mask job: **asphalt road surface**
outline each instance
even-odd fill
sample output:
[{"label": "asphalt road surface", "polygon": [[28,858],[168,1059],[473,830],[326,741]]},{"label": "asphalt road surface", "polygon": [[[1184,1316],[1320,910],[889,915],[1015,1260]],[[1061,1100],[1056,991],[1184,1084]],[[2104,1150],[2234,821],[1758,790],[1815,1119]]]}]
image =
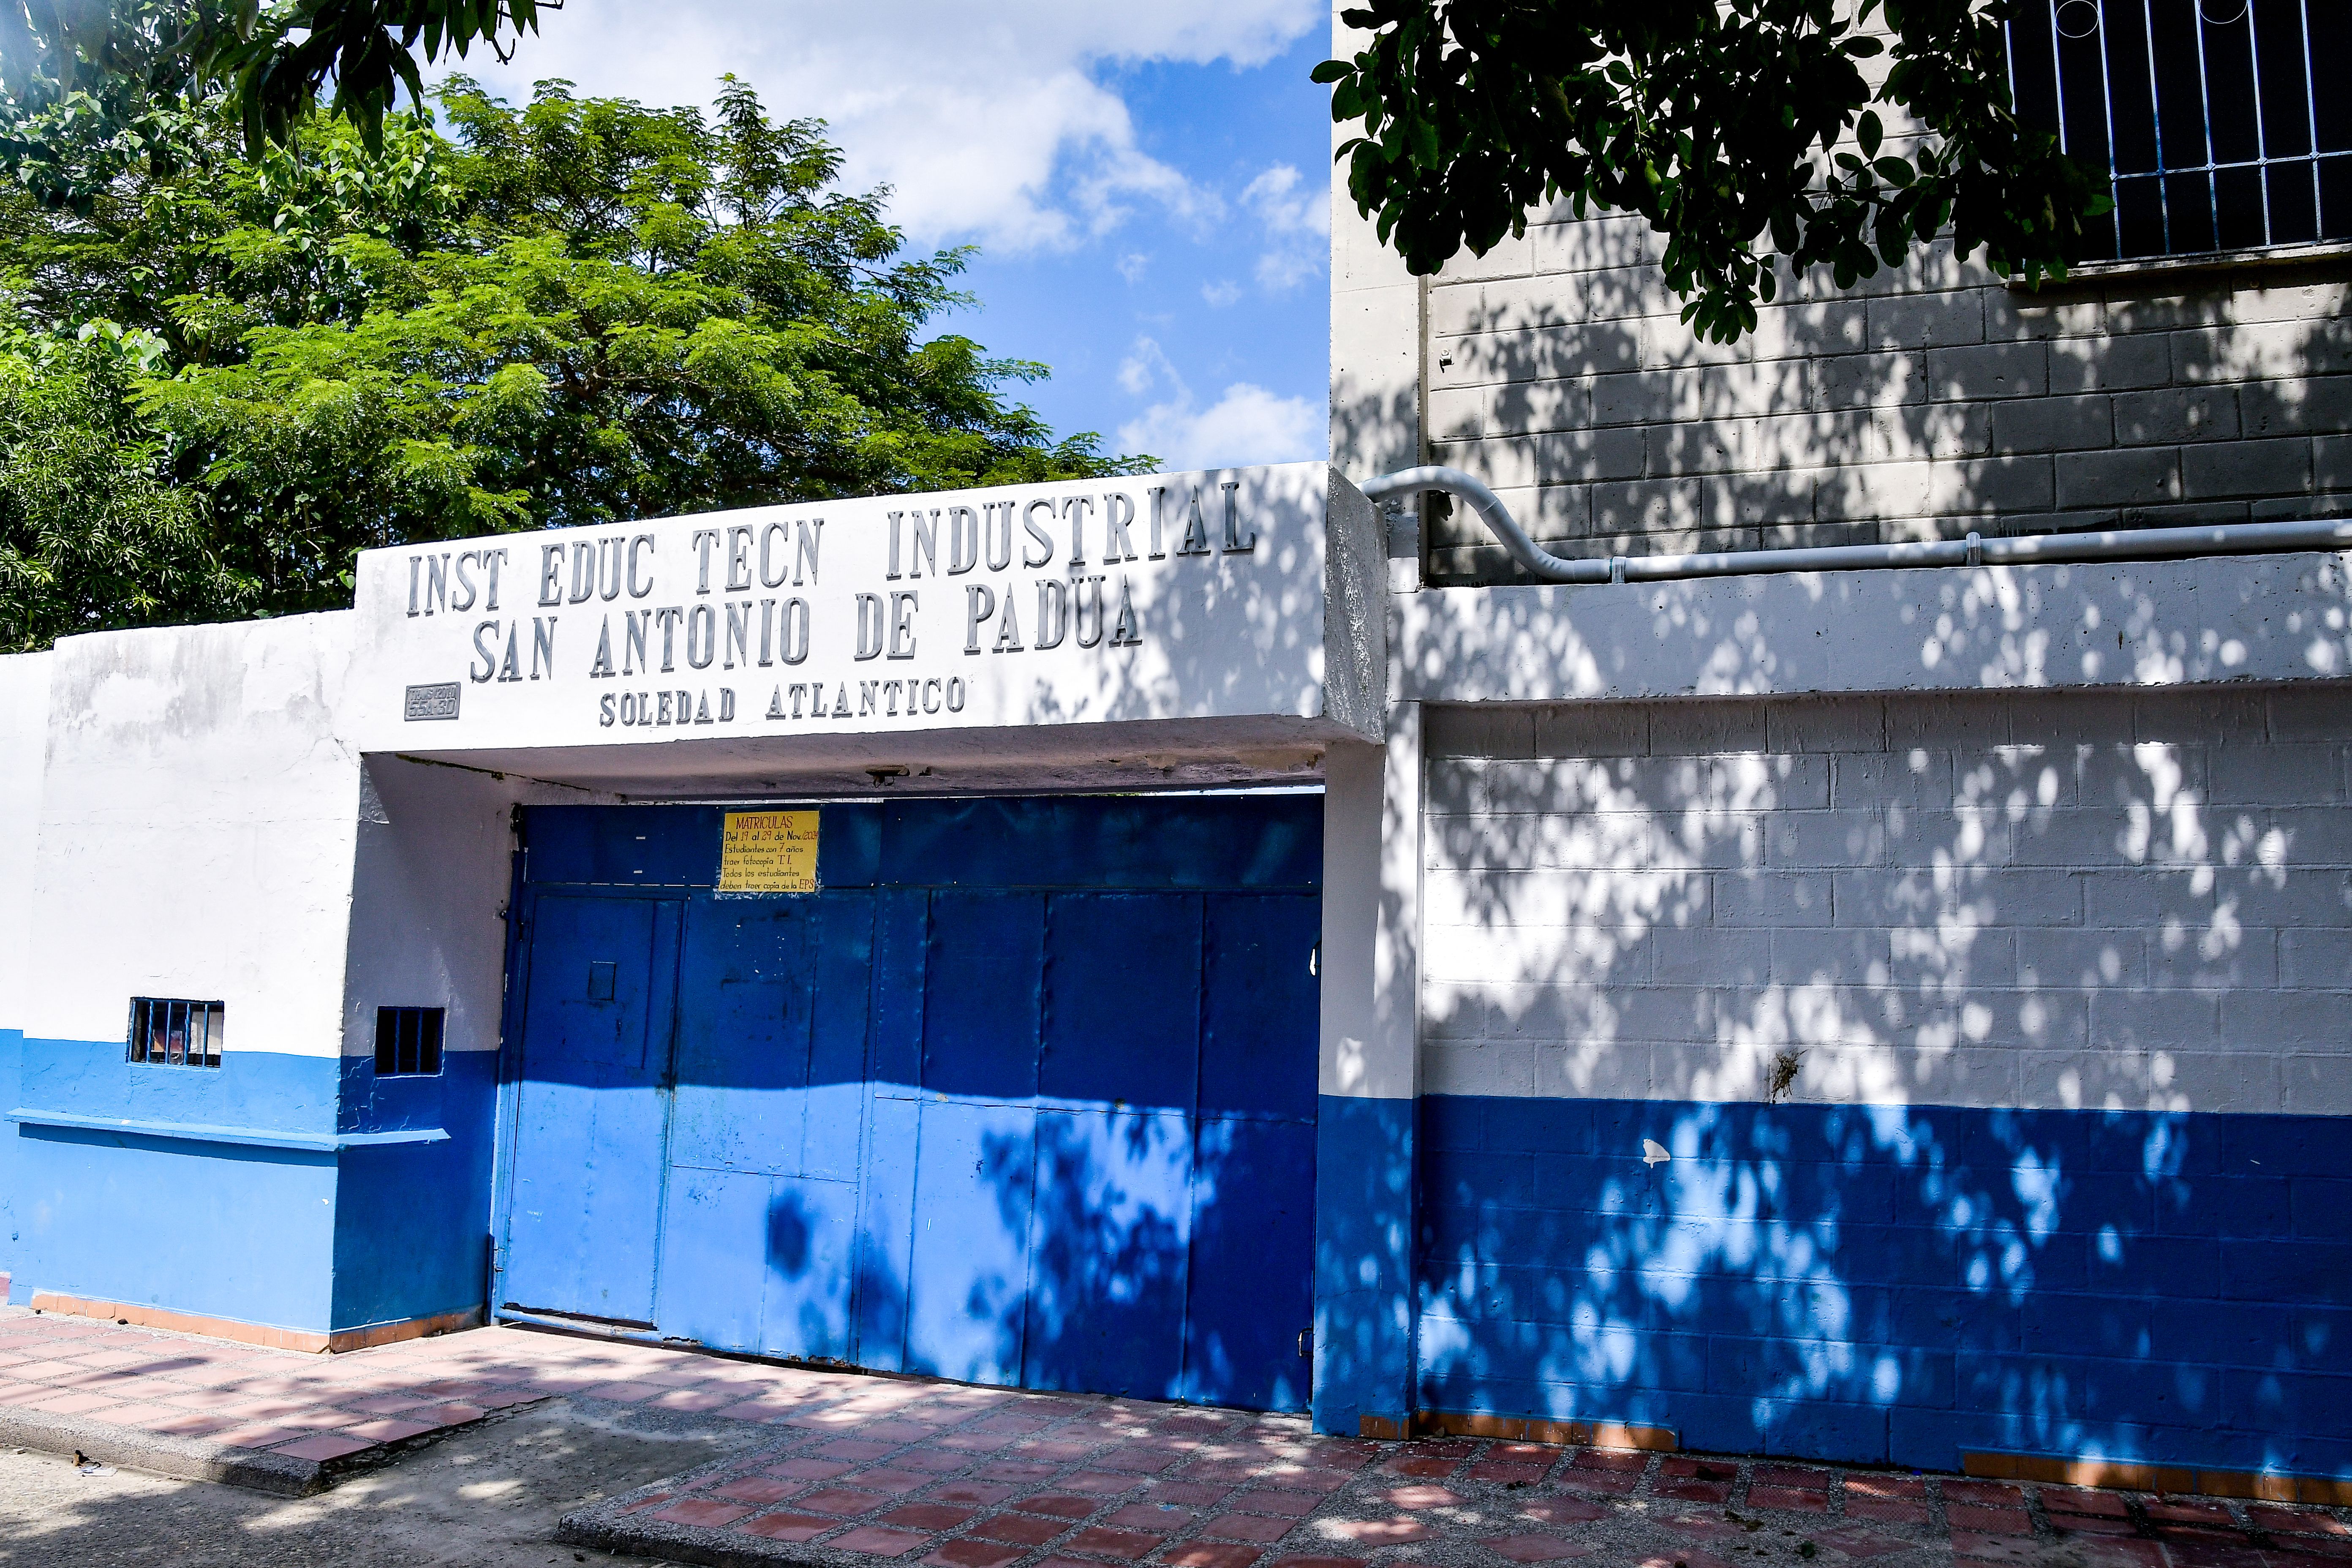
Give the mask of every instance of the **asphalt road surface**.
[{"label": "asphalt road surface", "polygon": [[557,1544],[551,1537],[563,1512],[718,1458],[770,1435],[754,1424],[560,1399],[512,1412],[343,1479],[318,1497],[289,1500],[229,1486],[163,1479],[127,1469],[84,1475],[68,1458],[0,1447],[0,1563],[9,1568],[379,1568],[462,1563],[472,1568],[564,1568],[578,1563],[645,1563]]}]

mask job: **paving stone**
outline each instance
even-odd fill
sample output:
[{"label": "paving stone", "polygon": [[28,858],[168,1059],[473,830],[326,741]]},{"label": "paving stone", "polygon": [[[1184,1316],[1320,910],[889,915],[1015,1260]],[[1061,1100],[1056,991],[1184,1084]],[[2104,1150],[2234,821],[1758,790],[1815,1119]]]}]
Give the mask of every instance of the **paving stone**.
[{"label": "paving stone", "polygon": [[1876,1498],[1924,1500],[1927,1494],[1926,1480],[1921,1477],[1871,1473],[1849,1473],[1844,1478],[1843,1489],[1850,1498],[1856,1494]]},{"label": "paving stone", "polygon": [[928,1537],[913,1532],[877,1526],[864,1526],[834,1539],[828,1544],[840,1550],[886,1558],[902,1557],[930,1543]]},{"label": "paving stone", "polygon": [[845,1517],[853,1517],[871,1511],[886,1504],[890,1500],[880,1494],[837,1488],[821,1489],[794,1499],[797,1507],[814,1512]]},{"label": "paving stone", "polygon": [[1063,1543],[1062,1550],[1125,1561],[1139,1559],[1164,1544],[1164,1537],[1134,1531],[1114,1530],[1099,1526],[1091,1526],[1080,1530]]},{"label": "paving stone", "polygon": [[1930,1522],[1931,1513],[1925,1502],[1898,1499],[1857,1497],[1849,1493],[1844,1501],[1844,1512],[1847,1518],[1857,1518],[1893,1523],[1923,1524]]},{"label": "paving stone", "polygon": [[1952,1550],[1956,1557],[1971,1561],[2003,1563],[2032,1562],[2035,1554],[2035,1545],[2031,1536],[1989,1535],[1957,1531],[1951,1537]]},{"label": "paving stone", "polygon": [[1104,1505],[1099,1498],[1073,1496],[1068,1494],[1048,1493],[1024,1500],[1013,1505],[1022,1511],[1053,1516],[1067,1520],[1083,1519],[1092,1514]]},{"label": "paving stone", "polygon": [[1948,1526],[1953,1531],[1993,1534],[2032,1535],[2032,1531],[2030,1517],[2022,1508],[2013,1509],[1986,1507],[1948,1502],[1945,1510]]},{"label": "paving stone", "polygon": [[931,1531],[943,1531],[954,1529],[969,1521],[973,1516],[973,1510],[930,1503],[916,1503],[898,1507],[881,1516],[882,1523],[897,1527]]},{"label": "paving stone", "polygon": [[1270,1542],[1280,1539],[1297,1527],[1297,1521],[1285,1517],[1241,1514],[1223,1514],[1210,1520],[1202,1529],[1202,1534],[1247,1542]]},{"label": "paving stone", "polygon": [[1429,1524],[1407,1518],[1381,1520],[1342,1520],[1324,1521],[1312,1527],[1329,1539],[1341,1540],[1367,1548],[1405,1544],[1429,1540],[1433,1532]]},{"label": "paving stone", "polygon": [[365,1438],[356,1438],[339,1433],[323,1433],[293,1443],[279,1446],[273,1451],[291,1458],[323,1462],[364,1451],[377,1446]]},{"label": "paving stone", "polygon": [[1829,1502],[1826,1492],[1783,1487],[1751,1484],[1747,1496],[1748,1506],[1754,1509],[1826,1512]]},{"label": "paving stone", "polygon": [[2117,1493],[2087,1489],[2042,1487],[2038,1495],[2045,1510],[2053,1514],[2083,1515],[2124,1518],[2128,1517],[2128,1506],[2125,1498]]},{"label": "paving stone", "polygon": [[967,1537],[943,1542],[922,1562],[944,1568],[1003,1568],[1025,1554],[1025,1548]]},{"label": "paving stone", "polygon": [[689,1498],[675,1501],[653,1513],[651,1517],[667,1522],[708,1527],[723,1526],[750,1514],[752,1510],[741,1505],[709,1498]]},{"label": "paving stone", "polygon": [[1606,1507],[1574,1498],[1564,1498],[1521,1504],[1517,1510],[1523,1516],[1549,1524],[1564,1525],[1589,1521],[1607,1517],[1611,1510]]},{"label": "paving stone", "polygon": [[971,1534],[997,1542],[1015,1543],[1027,1547],[1042,1545],[1071,1528],[1071,1521],[1022,1513],[1005,1513],[982,1521],[972,1528]]},{"label": "paving stone", "polygon": [[1263,1555],[1259,1548],[1233,1542],[1191,1542],[1173,1548],[1158,1561],[1175,1568],[1249,1568]]},{"label": "paving stone", "polygon": [[2316,1534],[2352,1539],[2352,1527],[2315,1509],[2295,1509],[2261,1504],[2249,1506],[2248,1516],[2254,1526],[2275,1534]]}]

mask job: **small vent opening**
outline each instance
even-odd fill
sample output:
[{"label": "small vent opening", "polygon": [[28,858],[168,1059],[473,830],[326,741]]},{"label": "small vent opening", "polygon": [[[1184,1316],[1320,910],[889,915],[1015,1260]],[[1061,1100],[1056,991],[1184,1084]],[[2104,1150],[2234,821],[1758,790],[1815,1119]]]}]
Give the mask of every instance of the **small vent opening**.
[{"label": "small vent opening", "polygon": [[375,1042],[375,1070],[378,1076],[436,1075],[441,1071],[446,1009],[442,1007],[387,1006],[378,1008]]}]

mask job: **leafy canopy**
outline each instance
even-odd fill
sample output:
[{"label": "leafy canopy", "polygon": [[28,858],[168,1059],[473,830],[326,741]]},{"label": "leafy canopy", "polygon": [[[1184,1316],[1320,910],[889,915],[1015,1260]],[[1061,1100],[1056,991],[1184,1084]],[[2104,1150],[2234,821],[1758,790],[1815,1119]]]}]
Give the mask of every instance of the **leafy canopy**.
[{"label": "leafy canopy", "polygon": [[[1333,120],[1362,126],[1339,150],[1352,197],[1417,275],[1434,273],[1464,246],[1478,256],[1524,229],[1529,208],[1565,198],[1574,213],[1638,213],[1666,237],[1662,272],[1700,336],[1726,342],[1756,327],[1758,304],[1776,298],[1776,257],[1799,268],[1826,263],[1841,289],[1903,259],[1948,225],[1961,257],[1983,248],[1991,266],[2034,280],[2062,275],[2085,220],[2109,203],[2047,133],[2021,124],[2009,97],[2002,25],[2013,0],[1371,0],[1342,19],[1373,36],[1351,58],[1320,64],[1314,79],[1333,86]],[[1888,124],[1914,127],[1899,144]]]},{"label": "leafy canopy", "polygon": [[[86,574],[92,566],[0,476],[0,647],[37,647],[64,631],[245,612],[280,613],[346,605],[353,552],[377,545],[527,527],[584,525],[770,502],[1142,471],[1150,459],[1106,458],[1091,433],[1061,440],[1001,390],[1046,373],[927,325],[953,304],[964,252],[907,258],[876,194],[835,190],[838,158],[815,121],[772,121],[751,89],[729,79],[715,114],[574,97],[552,82],[518,109],[460,79],[441,99],[455,138],[404,119],[389,121],[375,151],[349,124],[315,117],[294,142],[249,163],[225,112],[189,117],[177,131],[199,154],[177,172],[119,171],[80,215],[23,195],[0,201],[0,251],[16,335],[0,342],[0,374],[53,388],[41,417],[111,455],[123,507],[144,519],[121,574],[150,584],[146,600]],[[129,344],[100,376],[68,353],[84,340]],[[26,438],[0,426],[10,458]]]},{"label": "leafy canopy", "polygon": [[90,201],[114,169],[137,161],[167,169],[191,152],[174,115],[218,93],[254,157],[269,142],[284,143],[317,108],[321,89],[333,82],[328,113],[350,119],[371,152],[380,147],[384,118],[404,89],[412,102],[425,100],[417,55],[430,62],[447,53],[462,58],[477,42],[499,53],[562,0],[278,0],[264,9],[259,0],[0,0],[0,167],[45,203],[81,206]]}]

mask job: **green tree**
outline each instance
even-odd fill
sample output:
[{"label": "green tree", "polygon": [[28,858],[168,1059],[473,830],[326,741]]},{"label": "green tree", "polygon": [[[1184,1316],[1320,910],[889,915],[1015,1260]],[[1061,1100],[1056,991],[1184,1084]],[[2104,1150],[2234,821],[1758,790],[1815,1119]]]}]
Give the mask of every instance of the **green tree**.
[{"label": "green tree", "polygon": [[94,328],[74,339],[40,338],[17,331],[0,335],[0,654],[43,647],[58,636],[100,626],[212,617],[247,608],[247,587],[223,568],[210,550],[203,495],[172,482],[160,443],[127,405],[131,384],[160,344]]},{"label": "green tree", "polygon": [[[1755,327],[1758,303],[1776,297],[1778,266],[1829,266],[1840,289],[1893,265],[1948,226],[1963,258],[1981,247],[1994,269],[2060,277],[2088,218],[2110,204],[2048,134],[2020,124],[2009,94],[2002,24],[2015,0],[1375,0],[1342,18],[1373,36],[1352,58],[1319,65],[1314,79],[1334,85],[1333,120],[1363,128],[1340,149],[1351,196],[1416,274],[1432,274],[1465,246],[1478,256],[1523,229],[1530,208],[1566,197],[1575,213],[1634,212],[1666,237],[1662,270],[1701,336],[1727,342]],[[1889,122],[1916,131],[1899,152]],[[1863,64],[1885,54],[1887,62],[1874,81]]]},{"label": "green tree", "polygon": [[[252,607],[271,614],[347,604],[352,554],[368,546],[515,528],[588,524],[784,500],[1137,471],[1150,459],[1106,458],[1091,433],[1061,440],[1002,390],[1045,373],[927,327],[954,303],[962,251],[908,258],[875,194],[836,191],[838,158],[814,121],[772,121],[750,89],[730,79],[715,115],[574,97],[550,82],[520,110],[461,79],[442,95],[454,136],[394,121],[375,151],[351,126],[321,118],[256,162],[238,155],[236,125],[216,114],[182,132],[201,153],[175,172],[126,169],[79,215],[23,196],[0,208],[0,252],[15,259],[14,299],[25,329],[58,338],[92,324],[152,338],[154,360],[125,379],[122,441],[151,443],[179,486],[202,500],[205,546]],[[173,603],[121,607],[120,625],[183,613]]]},{"label": "green tree", "polygon": [[419,102],[425,94],[419,65],[483,45],[500,55],[562,0],[276,0],[265,9],[259,0],[0,0],[0,168],[46,204],[80,206],[91,200],[115,171],[137,163],[167,169],[187,153],[174,114],[217,95],[254,157],[271,142],[283,143],[317,111],[322,88],[334,84],[326,112],[349,119],[373,151],[399,93]]}]

